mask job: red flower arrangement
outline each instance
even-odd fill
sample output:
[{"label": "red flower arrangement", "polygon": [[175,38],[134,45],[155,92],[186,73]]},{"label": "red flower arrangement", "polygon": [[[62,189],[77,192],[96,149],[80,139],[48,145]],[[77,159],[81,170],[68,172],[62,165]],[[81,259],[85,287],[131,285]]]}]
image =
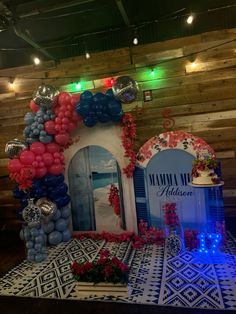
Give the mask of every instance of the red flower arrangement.
[{"label": "red flower arrangement", "polygon": [[125,150],[125,157],[129,158],[129,163],[123,170],[127,177],[132,177],[135,168],[136,160],[136,153],[134,150],[134,143],[137,136],[136,133],[136,124],[135,124],[133,116],[129,113],[125,113],[122,118],[122,134],[121,136],[122,140],[122,144]]},{"label": "red flower arrangement", "polygon": [[128,266],[122,262],[116,257],[109,257],[109,250],[102,250],[99,258],[97,262],[76,263],[78,262],[74,261],[71,265],[71,269],[74,276],[75,280],[80,281],[97,283],[101,282],[122,283],[127,283],[128,279]]},{"label": "red flower arrangement", "polygon": [[164,212],[164,220],[165,224],[171,228],[177,228],[175,227],[179,226],[179,218],[176,212],[177,209],[176,204],[177,203],[165,203],[162,207],[162,208]]},{"label": "red flower arrangement", "polygon": [[113,207],[114,211],[114,213],[118,216],[120,216],[120,202],[119,191],[117,187],[113,184],[111,184],[108,198],[109,204],[109,205]]}]

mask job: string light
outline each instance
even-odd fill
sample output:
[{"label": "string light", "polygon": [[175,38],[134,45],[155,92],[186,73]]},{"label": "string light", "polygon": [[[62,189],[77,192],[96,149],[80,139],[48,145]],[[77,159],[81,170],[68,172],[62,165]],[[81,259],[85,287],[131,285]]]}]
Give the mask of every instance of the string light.
[{"label": "string light", "polygon": [[89,52],[86,52],[85,54],[85,58],[88,59],[90,59],[90,55]]},{"label": "string light", "polygon": [[155,74],[155,70],[153,69],[151,69],[151,75],[154,76]]},{"label": "string light", "polygon": [[34,57],[34,59],[33,60],[35,65],[39,65],[41,61],[38,57]]},{"label": "string light", "polygon": [[192,23],[194,19],[194,16],[192,15],[193,14],[189,15],[187,19],[186,18],[186,22],[189,24],[193,24]]},{"label": "string light", "polygon": [[190,64],[192,68],[196,68],[197,64],[194,60],[193,62],[190,63],[192,64]]},{"label": "string light", "polygon": [[14,90],[14,78],[10,78],[9,81],[9,88],[10,90]]},{"label": "string light", "polygon": [[134,37],[133,42],[134,45],[138,45],[138,38],[136,37]]},{"label": "string light", "polygon": [[77,82],[75,86],[76,88],[76,90],[80,91],[82,86],[81,87],[81,83],[79,82]]}]

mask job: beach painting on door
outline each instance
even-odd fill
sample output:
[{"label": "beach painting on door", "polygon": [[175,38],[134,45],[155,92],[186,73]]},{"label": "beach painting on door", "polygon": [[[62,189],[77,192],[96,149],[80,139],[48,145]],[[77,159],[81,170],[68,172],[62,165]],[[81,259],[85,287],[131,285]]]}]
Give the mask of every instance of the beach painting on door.
[{"label": "beach painting on door", "polygon": [[[99,146],[92,145],[79,150],[72,159],[69,166],[69,185],[71,198],[73,231],[96,231],[100,232],[104,231],[115,232],[120,232],[125,229],[125,221],[122,196],[122,186],[119,166],[116,160],[109,151]],[[114,186],[119,195],[119,216],[110,203],[109,196],[111,186]]]}]

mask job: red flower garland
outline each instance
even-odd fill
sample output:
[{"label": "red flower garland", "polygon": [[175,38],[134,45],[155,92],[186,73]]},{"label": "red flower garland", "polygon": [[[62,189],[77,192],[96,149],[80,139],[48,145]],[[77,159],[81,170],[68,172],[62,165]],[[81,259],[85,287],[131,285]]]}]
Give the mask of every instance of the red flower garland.
[{"label": "red flower garland", "polygon": [[128,158],[129,158],[129,163],[124,169],[123,167],[123,171],[129,179],[131,176],[132,178],[135,167],[136,161],[136,153],[134,150],[134,143],[137,136],[136,133],[136,124],[135,124],[133,116],[129,113],[125,113],[122,118],[122,134],[121,136],[122,140],[122,144],[125,150],[125,152],[124,156]]},{"label": "red flower garland", "polygon": [[179,218],[176,212],[177,208],[176,207],[176,203],[165,203],[162,208],[164,212],[164,220],[165,224],[169,226],[170,228],[174,228],[178,226],[179,226]]},{"label": "red flower garland", "polygon": [[118,216],[120,216],[120,202],[119,191],[117,187],[113,184],[111,184],[108,198],[109,204],[109,205],[113,207],[114,211],[114,213]]}]

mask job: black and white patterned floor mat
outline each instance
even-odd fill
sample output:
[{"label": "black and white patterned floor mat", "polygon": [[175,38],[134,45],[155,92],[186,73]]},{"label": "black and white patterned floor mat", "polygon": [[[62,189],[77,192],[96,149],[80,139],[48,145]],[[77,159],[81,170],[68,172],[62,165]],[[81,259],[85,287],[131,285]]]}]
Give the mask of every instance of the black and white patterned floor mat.
[{"label": "black and white patterned floor mat", "polygon": [[102,240],[83,239],[83,240],[74,239],[67,243],[60,244],[56,247],[48,249],[48,260],[39,264],[32,264],[25,261],[13,269],[0,279],[0,295],[6,295],[25,296],[51,298],[78,299],[73,278],[70,269],[70,264],[74,259],[80,262],[96,260],[101,249],[107,248],[110,252],[128,264],[130,268],[129,281],[129,297],[87,297],[82,299],[93,300],[112,300],[124,302],[194,307],[216,309],[236,309],[236,240],[230,235],[223,253],[215,258],[207,259],[194,253],[186,251],[177,257],[168,256],[163,248],[155,245],[148,245],[140,250],[133,250],[130,243],[108,243]]}]

